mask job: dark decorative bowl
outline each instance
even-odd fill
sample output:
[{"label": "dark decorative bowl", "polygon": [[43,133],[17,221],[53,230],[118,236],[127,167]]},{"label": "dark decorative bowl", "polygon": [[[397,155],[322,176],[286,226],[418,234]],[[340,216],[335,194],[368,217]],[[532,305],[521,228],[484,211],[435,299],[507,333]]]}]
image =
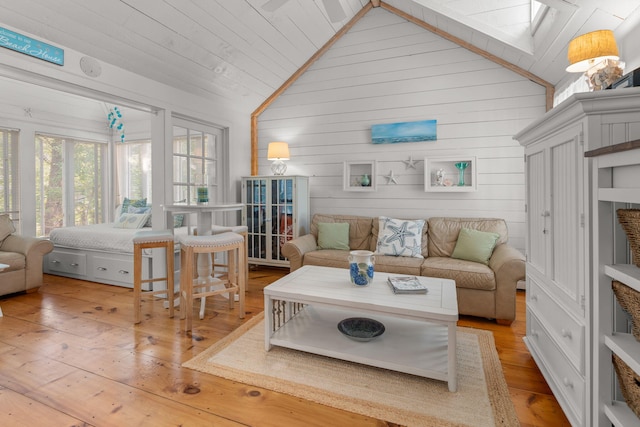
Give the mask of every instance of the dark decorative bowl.
[{"label": "dark decorative bowl", "polygon": [[380,322],[373,319],[357,317],[345,319],[339,322],[337,326],[339,331],[351,339],[363,342],[369,341],[383,334],[385,330],[384,325]]}]

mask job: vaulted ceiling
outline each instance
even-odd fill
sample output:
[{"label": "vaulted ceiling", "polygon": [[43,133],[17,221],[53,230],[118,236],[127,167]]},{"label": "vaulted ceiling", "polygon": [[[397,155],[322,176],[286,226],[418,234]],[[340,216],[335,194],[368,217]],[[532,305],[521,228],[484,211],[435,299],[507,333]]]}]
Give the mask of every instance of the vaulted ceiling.
[{"label": "vaulted ceiling", "polygon": [[[100,62],[106,62],[186,91],[232,103],[240,110],[251,112],[273,93],[330,39],[368,4],[369,0],[44,0],[0,0],[0,24],[26,32],[55,44],[78,51]],[[598,29],[625,30],[625,20],[640,20],[640,7],[637,0],[539,0],[550,7],[534,36],[530,29],[530,0],[389,0],[383,3],[425,22],[434,28],[517,66],[554,85],[566,76],[566,49],[570,40],[577,35]],[[342,8],[345,17],[337,19],[330,13]]]}]

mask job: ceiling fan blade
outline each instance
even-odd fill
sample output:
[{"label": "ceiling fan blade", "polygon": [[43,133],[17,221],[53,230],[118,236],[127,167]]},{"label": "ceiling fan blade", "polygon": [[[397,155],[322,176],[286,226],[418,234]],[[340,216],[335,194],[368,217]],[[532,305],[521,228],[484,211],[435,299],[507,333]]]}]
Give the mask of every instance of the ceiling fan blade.
[{"label": "ceiling fan blade", "polygon": [[328,16],[331,22],[339,22],[345,19],[346,15],[344,10],[339,0],[322,0],[324,6]]},{"label": "ceiling fan blade", "polygon": [[262,7],[262,9],[268,12],[273,12],[278,9],[282,6],[287,2],[290,0],[268,0]]}]

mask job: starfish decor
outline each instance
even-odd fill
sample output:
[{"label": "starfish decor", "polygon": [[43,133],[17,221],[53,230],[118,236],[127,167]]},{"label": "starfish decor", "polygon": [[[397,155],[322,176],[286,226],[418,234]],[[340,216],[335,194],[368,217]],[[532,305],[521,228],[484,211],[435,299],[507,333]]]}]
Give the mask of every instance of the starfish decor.
[{"label": "starfish decor", "polygon": [[387,184],[392,184],[390,183],[396,184],[398,183],[397,180],[398,177],[394,175],[393,171],[391,169],[389,173],[389,174],[383,177],[385,177],[387,181]]},{"label": "starfish decor", "polygon": [[406,237],[415,237],[416,235],[415,233],[408,230],[408,226],[409,226],[408,222],[403,222],[399,227],[397,226],[389,225],[389,229],[394,233],[389,237],[387,239],[387,244],[395,241],[399,241],[401,247],[405,248],[405,241]]},{"label": "starfish decor", "polygon": [[403,162],[405,165],[405,169],[416,169],[416,163],[420,161],[418,160],[413,160],[411,155],[408,160],[404,160]]}]

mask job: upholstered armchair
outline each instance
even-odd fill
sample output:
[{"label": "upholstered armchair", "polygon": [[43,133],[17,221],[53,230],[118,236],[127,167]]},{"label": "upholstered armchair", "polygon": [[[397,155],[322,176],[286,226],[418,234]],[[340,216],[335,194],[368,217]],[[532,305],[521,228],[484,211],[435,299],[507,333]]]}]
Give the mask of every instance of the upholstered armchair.
[{"label": "upholstered armchair", "polygon": [[43,256],[53,250],[53,245],[49,240],[23,236],[14,234],[16,230],[9,215],[3,214],[0,218],[0,264],[4,264],[4,269],[0,269],[0,296],[23,291],[31,292],[35,291],[42,285],[43,275]]}]

